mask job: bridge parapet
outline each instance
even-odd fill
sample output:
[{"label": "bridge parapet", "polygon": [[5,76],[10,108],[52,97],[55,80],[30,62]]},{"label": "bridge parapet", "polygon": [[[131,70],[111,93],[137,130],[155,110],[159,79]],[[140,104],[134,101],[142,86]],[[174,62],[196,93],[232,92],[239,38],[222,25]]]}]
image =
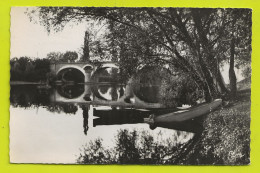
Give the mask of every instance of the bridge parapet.
[{"label": "bridge parapet", "polygon": [[[53,74],[58,75],[58,73],[62,70],[72,68],[76,69],[80,71],[84,74],[85,82],[89,82],[89,81],[91,77],[97,69],[107,67],[111,67],[118,68],[118,64],[116,62],[106,61],[104,62],[55,62],[50,64],[50,69]],[[86,68],[89,67],[91,68]]]}]

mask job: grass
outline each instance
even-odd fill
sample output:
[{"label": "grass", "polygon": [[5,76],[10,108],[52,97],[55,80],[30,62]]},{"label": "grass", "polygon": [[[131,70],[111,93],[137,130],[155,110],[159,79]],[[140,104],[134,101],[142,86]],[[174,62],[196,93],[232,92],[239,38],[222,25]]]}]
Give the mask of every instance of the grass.
[{"label": "grass", "polygon": [[238,92],[237,100],[227,106],[222,108],[207,115],[203,123],[204,129],[199,139],[194,144],[193,148],[185,158],[180,161],[180,163],[189,164],[204,164],[209,165],[213,164],[218,165],[245,165],[250,163],[250,107],[251,103],[250,98],[250,89],[242,90]]}]

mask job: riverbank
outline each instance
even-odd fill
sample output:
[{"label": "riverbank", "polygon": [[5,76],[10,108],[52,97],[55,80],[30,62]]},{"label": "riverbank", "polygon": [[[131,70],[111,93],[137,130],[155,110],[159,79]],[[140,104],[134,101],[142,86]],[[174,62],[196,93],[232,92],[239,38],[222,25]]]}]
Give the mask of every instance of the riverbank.
[{"label": "riverbank", "polygon": [[190,152],[179,161],[179,163],[192,164],[200,164],[213,165],[211,164],[220,165],[246,165],[250,163],[250,108],[251,104],[250,97],[251,90],[249,89],[238,91],[238,96],[236,101],[206,116],[203,124],[204,130],[201,136],[195,143]]},{"label": "riverbank", "polygon": [[10,85],[29,85],[27,84],[31,85],[35,85],[46,84],[43,82],[34,82],[20,81],[10,81]]}]

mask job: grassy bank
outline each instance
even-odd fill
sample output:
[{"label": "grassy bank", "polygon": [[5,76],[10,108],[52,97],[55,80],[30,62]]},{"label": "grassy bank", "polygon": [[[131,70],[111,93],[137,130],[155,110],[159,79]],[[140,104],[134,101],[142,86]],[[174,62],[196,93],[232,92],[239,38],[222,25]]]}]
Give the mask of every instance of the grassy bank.
[{"label": "grassy bank", "polygon": [[250,152],[250,107],[251,103],[250,98],[250,89],[245,90],[238,91],[238,97],[236,101],[218,110],[207,115],[203,124],[205,130],[203,132],[200,138],[195,143],[191,150],[184,158],[179,161],[180,163],[197,164],[223,164],[232,165],[249,164],[250,162],[249,158]]},{"label": "grassy bank", "polygon": [[171,136],[165,141],[158,142],[154,137],[150,135],[148,131],[144,131],[142,132],[125,130],[119,131],[116,137],[116,148],[104,148],[100,140],[88,143],[82,148],[82,152],[77,160],[77,163],[82,164],[97,164],[101,163],[112,164],[173,164],[196,165],[245,165],[250,163],[249,157],[250,151],[250,89],[239,91],[237,100],[205,116],[203,122],[204,129],[202,134],[197,134],[190,140],[186,143],[175,145],[176,141],[176,136]]}]

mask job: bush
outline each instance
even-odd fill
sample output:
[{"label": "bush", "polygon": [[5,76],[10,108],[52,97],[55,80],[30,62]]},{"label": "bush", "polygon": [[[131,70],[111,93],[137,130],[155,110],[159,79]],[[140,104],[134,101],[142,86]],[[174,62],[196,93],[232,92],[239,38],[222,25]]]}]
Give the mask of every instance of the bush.
[{"label": "bush", "polygon": [[185,132],[175,134],[175,136],[171,136],[163,141],[161,138],[161,133],[156,137],[159,139],[155,139],[148,131],[142,131],[138,132],[135,130],[131,131],[127,130],[121,130],[117,133],[115,141],[116,145],[114,148],[107,148],[103,147],[101,139],[97,139],[93,142],[92,140],[81,149],[81,153],[77,160],[77,164],[175,164],[175,160],[183,153],[181,151],[185,150],[186,143],[176,143],[176,142],[180,135],[185,136]]}]

